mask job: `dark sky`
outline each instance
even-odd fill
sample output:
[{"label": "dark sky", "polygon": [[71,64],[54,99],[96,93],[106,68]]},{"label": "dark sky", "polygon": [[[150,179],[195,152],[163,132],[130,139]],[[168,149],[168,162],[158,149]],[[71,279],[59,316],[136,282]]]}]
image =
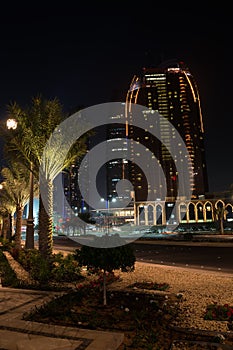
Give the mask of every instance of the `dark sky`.
[{"label": "dark sky", "polygon": [[92,105],[110,101],[117,93],[120,101],[124,101],[125,93],[134,74],[140,72],[142,67],[156,64],[163,60],[175,58],[185,62],[196,79],[199,89],[204,120],[206,153],[210,191],[227,190],[233,181],[232,147],[233,143],[232,130],[233,124],[232,57],[231,50],[233,33],[231,15],[231,9],[225,6],[221,9],[221,3],[205,7],[195,2],[173,2],[172,7],[168,2],[146,1],[137,2],[125,1],[112,2],[108,1],[97,2],[77,1],[73,4],[65,1],[53,4],[33,2],[29,5],[25,3],[6,2],[0,13],[0,115],[3,119],[6,106],[11,100],[23,105],[29,103],[32,97],[40,93],[47,98],[58,97],[66,110],[70,111],[81,105],[87,107]]}]

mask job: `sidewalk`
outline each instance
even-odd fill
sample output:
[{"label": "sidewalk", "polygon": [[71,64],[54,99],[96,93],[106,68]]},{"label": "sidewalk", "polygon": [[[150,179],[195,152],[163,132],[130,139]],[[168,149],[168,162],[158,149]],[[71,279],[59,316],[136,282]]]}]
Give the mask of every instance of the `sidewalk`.
[{"label": "sidewalk", "polygon": [[27,290],[15,289],[0,287],[0,350],[88,350],[116,350],[123,341],[124,335],[121,333],[106,332],[59,326],[35,322],[23,321],[22,319],[23,313],[29,311],[36,306],[38,307],[59,293]]}]

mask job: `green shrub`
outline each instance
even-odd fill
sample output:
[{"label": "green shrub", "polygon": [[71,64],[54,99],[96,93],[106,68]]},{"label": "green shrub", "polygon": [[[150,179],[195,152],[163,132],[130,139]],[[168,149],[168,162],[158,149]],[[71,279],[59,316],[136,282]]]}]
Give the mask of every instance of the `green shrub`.
[{"label": "green shrub", "polygon": [[1,249],[5,251],[7,251],[5,250],[9,251],[15,246],[14,242],[12,242],[8,239],[1,237],[0,236]]},{"label": "green shrub", "polygon": [[0,274],[1,282],[4,287],[11,287],[16,288],[20,286],[20,282],[17,278],[16,274],[15,273],[12,269],[7,260],[7,259],[1,250],[0,251]]},{"label": "green shrub", "polygon": [[73,254],[68,254],[65,258],[61,253],[57,253],[59,254],[54,255],[54,259],[52,269],[52,280],[59,282],[63,281],[64,282],[70,282],[77,281],[82,279],[81,270],[81,268],[78,263]]},{"label": "green shrub", "polygon": [[136,260],[135,256],[134,251],[131,245],[127,244],[126,241],[117,234],[116,235],[110,236],[106,235],[101,237],[95,237],[94,247],[84,245],[79,249],[76,250],[75,257],[80,265],[87,266],[87,269],[95,269],[103,271],[103,295],[104,305],[106,305],[106,273],[109,272],[110,273],[117,269],[121,269],[121,271],[125,272],[129,272],[134,270],[134,265]]},{"label": "green shrub", "polygon": [[84,278],[81,274],[81,268],[78,263],[73,254],[68,254],[65,258],[62,253],[53,254],[50,260],[46,260],[40,253],[37,249],[32,249],[26,250],[22,249],[15,253],[15,259],[23,266],[25,270],[29,272],[31,278],[38,282],[40,285],[44,286],[53,283],[71,282],[75,282]]},{"label": "green shrub", "polygon": [[32,264],[30,267],[30,274],[31,278],[37,281],[41,286],[48,285],[51,280],[52,272],[51,267],[52,269],[52,264],[46,259],[41,255],[39,254],[40,255],[36,255],[32,256]]}]

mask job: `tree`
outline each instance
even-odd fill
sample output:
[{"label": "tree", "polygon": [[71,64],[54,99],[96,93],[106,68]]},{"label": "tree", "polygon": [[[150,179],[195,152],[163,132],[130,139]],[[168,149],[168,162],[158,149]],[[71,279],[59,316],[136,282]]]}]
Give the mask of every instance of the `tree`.
[{"label": "tree", "polygon": [[84,213],[79,213],[78,216],[81,220],[80,223],[80,227],[82,230],[84,235],[86,234],[86,230],[87,224],[94,224],[95,222],[96,221],[92,218],[90,213],[88,212]]},{"label": "tree", "polygon": [[21,246],[21,241],[22,221],[22,217],[24,208],[29,198],[29,170],[22,164],[18,162],[11,162],[10,166],[2,169],[1,174],[4,180],[3,184],[3,195],[15,206],[16,210],[16,221],[15,238],[14,236],[15,243],[15,247],[20,250]]},{"label": "tree", "polygon": [[24,164],[33,174],[37,180],[40,180],[40,188],[43,188],[43,200],[40,191],[39,198],[39,250],[44,257],[48,258],[52,255],[53,249],[53,180],[63,169],[67,167],[86,151],[86,137],[85,135],[77,141],[74,145],[70,145],[70,149],[63,163],[64,140],[57,129],[57,137],[52,139],[52,145],[46,149],[48,152],[44,152],[45,148],[49,141],[57,126],[69,116],[64,114],[62,106],[57,98],[50,100],[45,99],[39,96],[32,99],[31,105],[25,108],[20,107],[16,102],[8,106],[8,114],[18,122],[18,126],[14,133],[5,132],[4,135],[6,156],[16,158]]},{"label": "tree", "polygon": [[219,226],[220,234],[224,234],[224,223],[225,215],[229,212],[225,209],[227,208],[223,205],[221,206],[216,207],[218,208],[214,208],[215,219],[219,222]]},{"label": "tree", "polygon": [[13,217],[16,209],[14,204],[7,195],[3,187],[0,192],[0,198],[1,202],[0,211],[0,215],[2,218],[2,223],[3,221],[2,228],[2,234],[3,238],[10,240],[14,234],[14,230]]},{"label": "tree", "polygon": [[[134,265],[136,260],[132,246],[125,243],[127,242],[117,234],[113,235],[114,236],[105,235],[101,237],[95,237],[95,242],[94,244],[96,247],[84,245],[80,249],[76,249],[75,253],[75,257],[81,266],[87,266],[88,270],[93,268],[103,270],[103,304],[107,306],[106,289],[106,272],[113,272],[113,270],[120,269],[124,272],[129,272],[134,270]],[[119,246],[113,246],[117,244]]]}]

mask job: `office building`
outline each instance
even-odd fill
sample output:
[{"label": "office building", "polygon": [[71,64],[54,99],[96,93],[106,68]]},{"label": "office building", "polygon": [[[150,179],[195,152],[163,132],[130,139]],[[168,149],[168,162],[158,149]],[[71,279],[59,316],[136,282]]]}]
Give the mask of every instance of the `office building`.
[{"label": "office building", "polygon": [[[167,199],[173,201],[176,197],[178,193],[178,176],[175,161],[164,144],[168,145],[171,140],[177,136],[177,131],[182,138],[190,156],[187,172],[190,172],[190,187],[192,190],[192,198],[197,198],[204,195],[208,190],[207,170],[206,167],[204,143],[204,129],[201,108],[200,98],[196,81],[190,71],[183,62],[168,61],[155,68],[143,68],[141,75],[134,75],[127,94],[126,102],[129,106],[133,104],[141,105],[146,107],[150,110],[156,111],[170,122],[172,127],[169,129],[166,123],[161,122],[159,126],[160,132],[159,140],[151,136],[149,132],[134,127],[134,123],[133,116],[130,116],[128,132],[128,138],[133,139],[151,150],[160,163],[166,178]],[[154,200],[160,199],[160,189],[149,186],[149,188],[143,169],[138,168],[135,156],[135,163],[131,163],[129,171],[131,180],[134,185],[136,200],[141,201],[146,200],[148,191],[154,195]],[[131,146],[131,153],[135,152]],[[153,126],[158,128],[157,123]]]}]

